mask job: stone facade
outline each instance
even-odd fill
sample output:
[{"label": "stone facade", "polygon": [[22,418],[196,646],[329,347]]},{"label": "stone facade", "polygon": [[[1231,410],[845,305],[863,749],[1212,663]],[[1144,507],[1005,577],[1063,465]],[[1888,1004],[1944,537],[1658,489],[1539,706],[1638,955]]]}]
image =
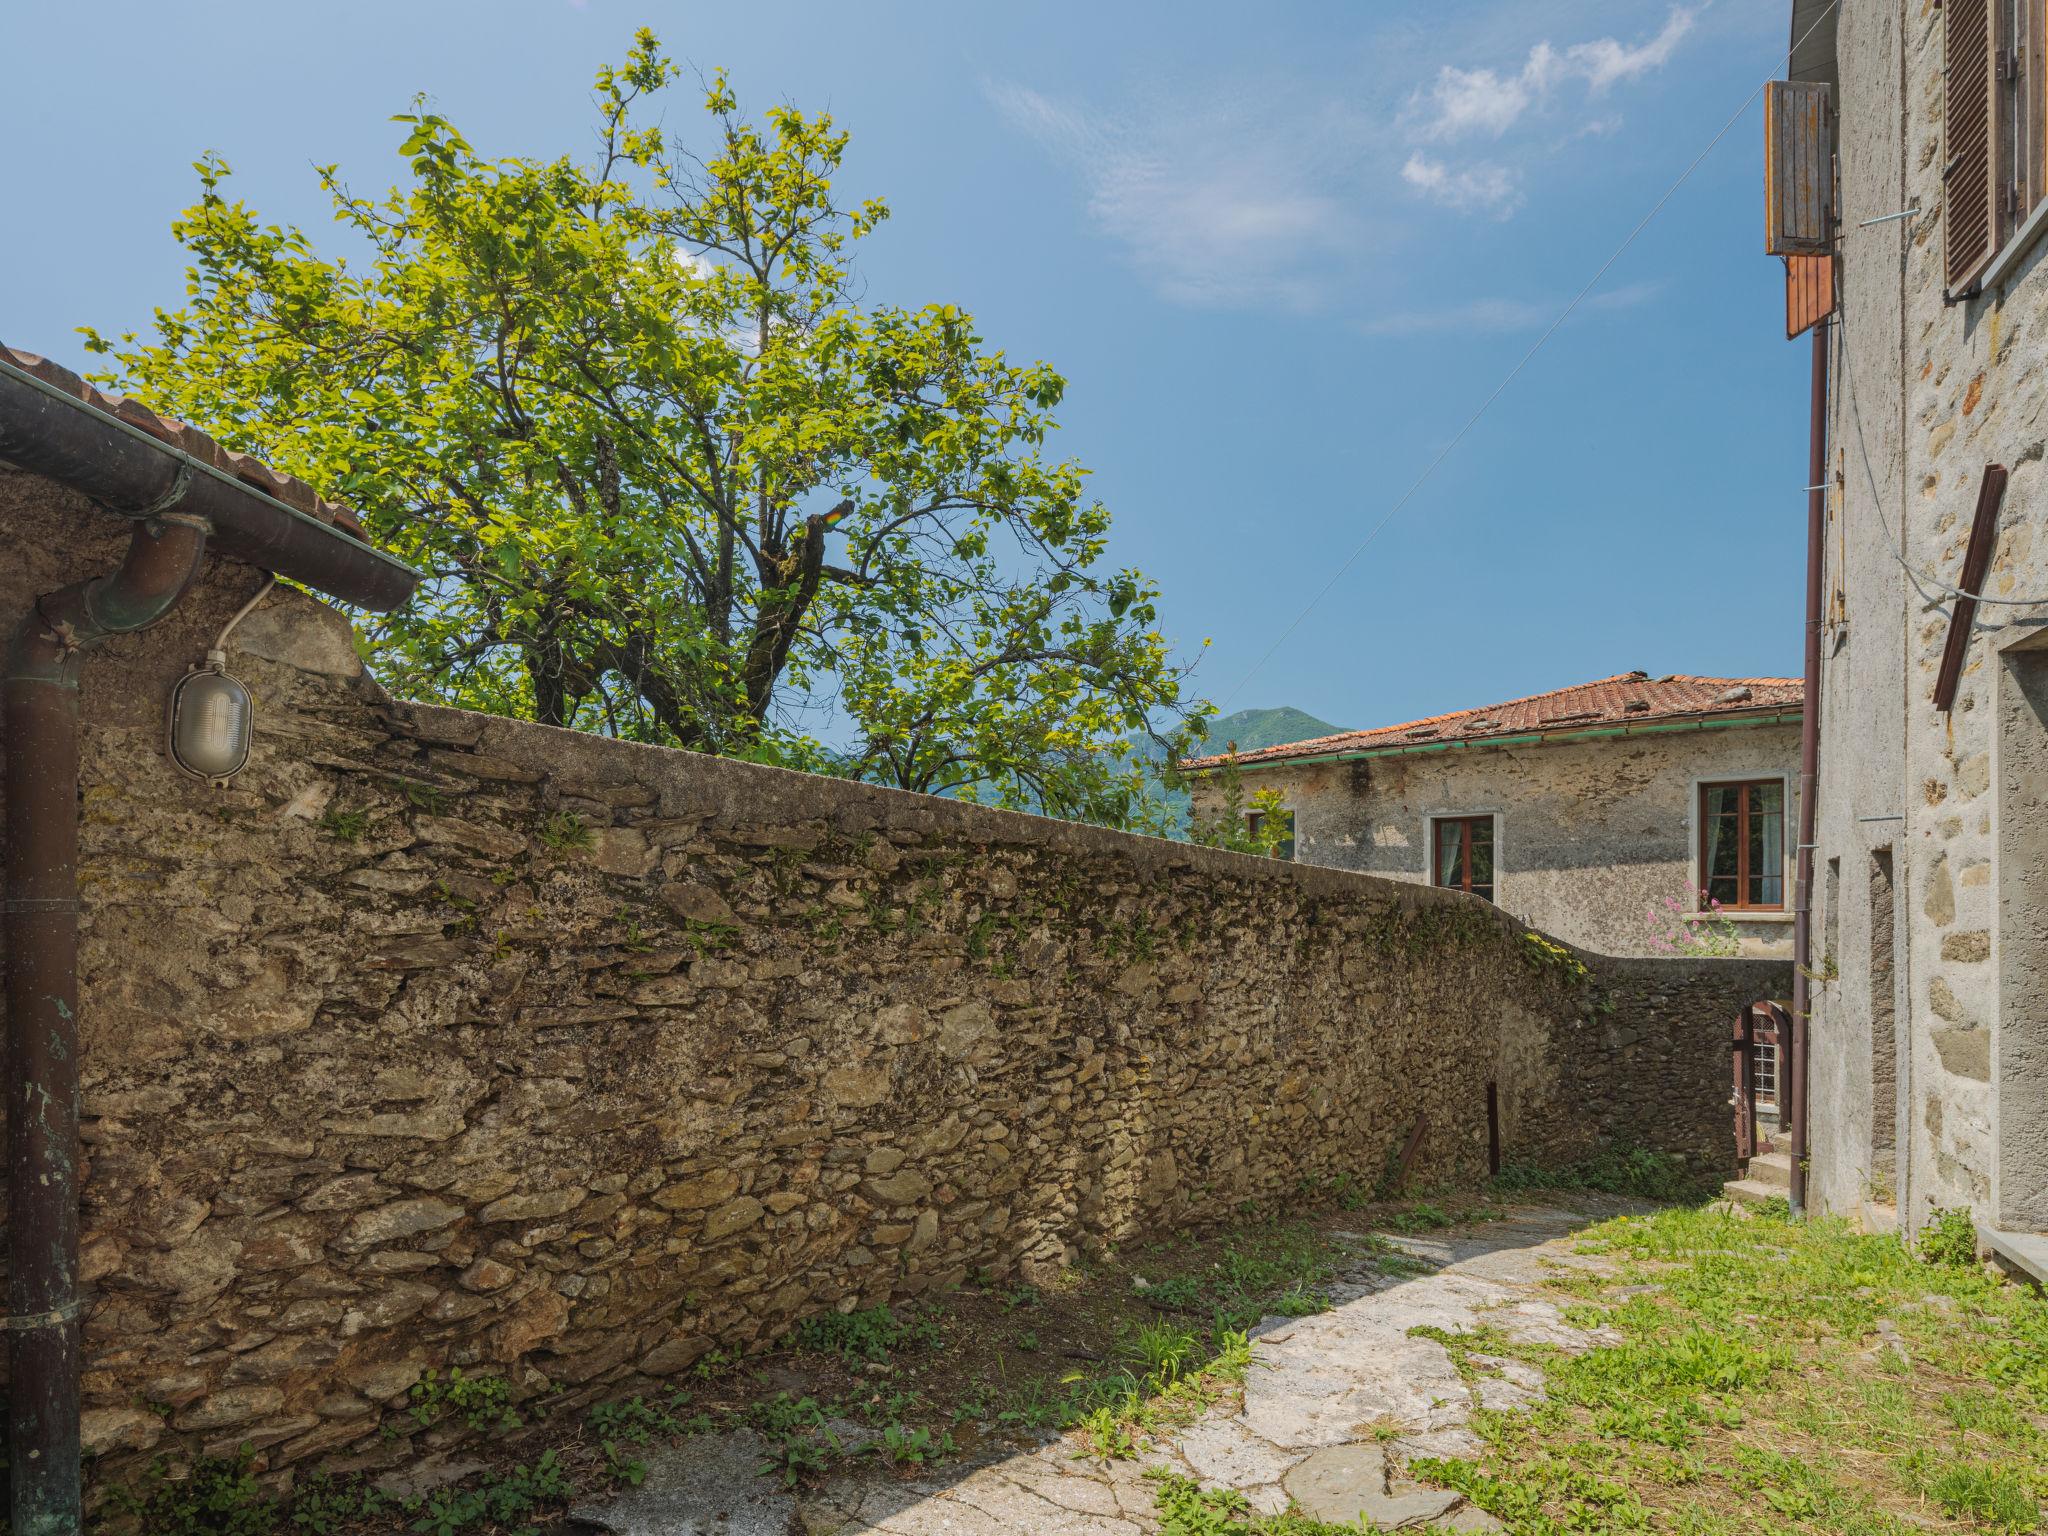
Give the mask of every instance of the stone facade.
[{"label": "stone facade", "polygon": [[[2042,846],[2048,603],[1980,607],[1953,710],[1937,711],[1931,697],[1953,602],[1935,582],[1957,583],[1984,467],[1997,462],[2011,471],[1985,594],[2006,604],[2048,592],[2042,452],[2048,437],[2048,276],[2039,247],[1984,295],[1950,305],[1943,297],[1943,12],[1934,6],[1847,2],[1839,13],[1841,314],[1826,338],[1833,372],[1816,900],[1811,1102],[1813,1197],[1818,1205],[1917,1228],[1934,1208],[1968,1206],[1983,1223],[2048,1228],[2048,1015],[2040,990],[2048,970],[2048,849]],[[1785,364],[1804,375],[1807,342]],[[1864,222],[1917,207],[1916,218]]]},{"label": "stone facade", "polygon": [[[1786,799],[1785,891],[1791,893],[1790,828],[1795,827],[1799,725],[1781,723],[1526,746],[1473,746],[1470,750],[1381,756],[1362,761],[1250,767],[1242,774],[1243,791],[1277,789],[1295,816],[1297,861],[1427,884],[1432,880],[1430,825],[1437,817],[1491,814],[1495,828],[1496,902],[1524,922],[1582,947],[1613,955],[1649,956],[1647,914],[1671,896],[1683,901],[1698,888],[1698,785],[1704,781],[1764,778],[1784,780]],[[1786,912],[1748,915],[1737,926],[1743,955],[1786,958],[1791,954],[1789,900]],[[1194,801],[1197,815],[1216,815],[1223,795],[1213,776],[1196,782]]]},{"label": "stone facade", "polygon": [[[391,700],[362,672],[344,619],[298,592],[276,592],[234,634],[229,664],[257,694],[257,740],[249,770],[219,791],[178,775],[161,755],[163,695],[257,578],[219,564],[164,625],[91,654],[84,675],[82,1028],[86,1430],[100,1487],[128,1480],[151,1456],[255,1448],[264,1466],[376,1468],[448,1452],[397,1409],[422,1371],[460,1366],[567,1405],[680,1372],[708,1351],[764,1344],[812,1312],[899,1300],[983,1271],[1041,1277],[1092,1248],[1297,1192],[1306,1177],[1375,1181],[1422,1116],[1421,1184],[1486,1173],[1489,1083],[1508,1160],[1557,1164],[1609,1139],[1729,1165],[1725,1022],[1745,1000],[1783,990],[1783,966],[1748,962],[1606,962],[1543,944],[1476,899]],[[46,483],[0,469],[1,607],[113,563],[118,523]]]}]

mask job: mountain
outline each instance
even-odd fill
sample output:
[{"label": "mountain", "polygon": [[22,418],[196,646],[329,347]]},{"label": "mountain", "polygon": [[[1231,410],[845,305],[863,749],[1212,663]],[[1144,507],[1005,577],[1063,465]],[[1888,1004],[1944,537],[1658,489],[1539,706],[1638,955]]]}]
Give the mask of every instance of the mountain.
[{"label": "mountain", "polygon": [[1284,706],[1270,709],[1246,709],[1208,721],[1207,741],[1199,750],[1206,754],[1217,754],[1227,751],[1234,741],[1239,752],[1246,752],[1334,734],[1343,729],[1294,708]]},{"label": "mountain", "polygon": [[[1267,709],[1246,709],[1210,720],[1207,739],[1195,748],[1197,755],[1223,754],[1233,741],[1241,752],[1334,734],[1341,729],[1300,710],[1286,706]],[[1172,835],[1185,837],[1190,813],[1190,798],[1186,790],[1161,790],[1161,798],[1166,802]]]}]

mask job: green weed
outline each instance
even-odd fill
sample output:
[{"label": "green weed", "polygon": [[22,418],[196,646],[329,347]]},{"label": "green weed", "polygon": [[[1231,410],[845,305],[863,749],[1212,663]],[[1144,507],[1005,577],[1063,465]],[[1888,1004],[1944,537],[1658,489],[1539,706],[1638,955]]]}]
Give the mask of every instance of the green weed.
[{"label": "green weed", "polygon": [[1146,1378],[1163,1388],[1178,1380],[1198,1356],[1199,1341],[1194,1331],[1163,1320],[1141,1325],[1132,1330],[1125,1342],[1126,1354],[1141,1368]]},{"label": "green weed", "polygon": [[1227,1489],[1204,1489],[1193,1479],[1157,1466],[1145,1473],[1154,1483],[1155,1510],[1160,1515],[1159,1536],[1358,1536],[1374,1529],[1363,1522],[1339,1525],[1316,1520],[1294,1509],[1274,1516],[1256,1514],[1243,1494]]},{"label": "green weed", "polygon": [[1192,1275],[1179,1275],[1150,1286],[1143,1294],[1144,1300],[1152,1306],[1168,1311],[1190,1311],[1199,1306],[1206,1297],[1206,1287],[1200,1278]]},{"label": "green weed", "polygon": [[330,807],[322,816],[318,824],[321,830],[339,842],[358,842],[365,834],[369,821],[369,813],[366,809],[344,810]]},{"label": "green weed", "polygon": [[437,816],[446,814],[448,807],[448,798],[444,791],[435,786],[418,781],[401,780],[400,785],[408,804],[414,808]]},{"label": "green weed", "polygon": [[848,1363],[884,1364],[893,1352],[904,1347],[935,1347],[943,1337],[938,1321],[928,1313],[914,1313],[901,1319],[884,1306],[846,1313],[827,1313],[804,1321],[786,1337],[789,1346],[801,1352],[837,1355]]},{"label": "green weed", "polygon": [[881,1439],[875,1445],[876,1452],[898,1466],[921,1467],[955,1453],[956,1446],[950,1433],[942,1432],[936,1436],[925,1427],[908,1428],[899,1424],[891,1424],[885,1429]]},{"label": "green weed", "polygon": [[159,1461],[141,1491],[116,1493],[116,1504],[136,1517],[141,1529],[155,1536],[266,1536],[276,1528],[274,1505],[262,1495],[253,1470],[251,1453],[246,1446],[232,1458],[201,1458],[190,1464],[182,1478],[170,1479],[168,1462]]},{"label": "green weed", "polygon": [[490,1478],[476,1488],[443,1490],[427,1497],[410,1529],[432,1536],[457,1536],[480,1526],[527,1526],[529,1516],[568,1502],[578,1492],[554,1450],[547,1450],[530,1466],[517,1466],[507,1475]]},{"label": "green weed", "polygon": [[430,1427],[452,1413],[473,1430],[507,1432],[519,1428],[524,1422],[513,1409],[510,1384],[500,1378],[488,1376],[469,1377],[458,1367],[452,1367],[445,1378],[432,1369],[408,1390],[410,1415],[423,1427]]},{"label": "green weed", "polygon": [[1439,1229],[1453,1225],[1456,1219],[1436,1205],[1425,1202],[1416,1202],[1405,1209],[1395,1213],[1388,1219],[1388,1225],[1398,1232],[1409,1234]]},{"label": "green weed", "polygon": [[537,835],[543,846],[556,854],[587,850],[594,845],[594,833],[586,819],[576,812],[556,811],[543,818],[537,828]]},{"label": "green weed", "polygon": [[1089,1459],[1104,1463],[1136,1458],[1139,1446],[1131,1424],[1137,1404],[1134,1392],[1127,1403],[1104,1404],[1094,1409],[1083,1418],[1079,1426],[1084,1448],[1075,1454],[1076,1459]]},{"label": "green weed", "polygon": [[1974,1267],[1978,1261],[1978,1241],[1974,1220],[1967,1208],[1947,1208],[1934,1211],[1929,1222],[1918,1235],[1917,1250],[1926,1262],[1933,1265],[1960,1268]]},{"label": "green weed", "polygon": [[1553,1170],[1519,1166],[1504,1167],[1492,1183],[1496,1190],[1512,1193],[1541,1190],[1583,1189],[1663,1202],[1683,1202],[1708,1193],[1707,1184],[1679,1158],[1651,1151],[1610,1146],[1571,1166]]}]

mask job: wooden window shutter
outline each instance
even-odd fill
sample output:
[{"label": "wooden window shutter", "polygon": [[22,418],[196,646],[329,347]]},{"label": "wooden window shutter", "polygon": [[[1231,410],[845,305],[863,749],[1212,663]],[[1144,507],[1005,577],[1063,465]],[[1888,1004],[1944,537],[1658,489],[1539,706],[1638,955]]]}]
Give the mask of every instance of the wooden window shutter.
[{"label": "wooden window shutter", "polygon": [[2000,0],[1947,0],[1943,8],[1947,87],[1945,163],[1943,173],[1945,212],[1945,280],[1952,296],[1966,292],[1995,254],[1998,235],[1998,180],[1994,149],[1997,46],[1996,11]]},{"label": "wooden window shutter", "polygon": [[1793,255],[1785,258],[1787,283],[1786,290],[1786,334],[1788,339],[1796,338],[1828,316],[1835,308],[1834,285],[1834,259],[1832,255]]},{"label": "wooden window shutter", "polygon": [[1822,82],[1773,81],[1767,85],[1765,94],[1767,252],[1784,256],[1830,254],[1834,241],[1834,137],[1830,86]]}]

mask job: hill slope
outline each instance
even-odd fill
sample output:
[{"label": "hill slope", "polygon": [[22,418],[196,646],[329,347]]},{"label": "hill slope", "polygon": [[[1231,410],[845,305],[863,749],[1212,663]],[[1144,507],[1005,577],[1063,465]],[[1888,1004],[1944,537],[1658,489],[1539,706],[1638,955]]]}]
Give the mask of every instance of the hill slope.
[{"label": "hill slope", "polygon": [[1344,728],[1325,722],[1299,709],[1283,706],[1269,709],[1245,709],[1209,721],[1207,741],[1201,750],[1206,753],[1223,753],[1233,741],[1241,753],[1334,734]]},{"label": "hill slope", "polygon": [[[1284,706],[1270,709],[1246,709],[1210,720],[1207,739],[1195,749],[1198,756],[1224,753],[1234,741],[1240,752],[1333,734],[1341,729],[1298,709]],[[1173,835],[1185,836],[1190,812],[1190,798],[1185,790],[1164,790],[1161,797],[1167,802]]]}]

